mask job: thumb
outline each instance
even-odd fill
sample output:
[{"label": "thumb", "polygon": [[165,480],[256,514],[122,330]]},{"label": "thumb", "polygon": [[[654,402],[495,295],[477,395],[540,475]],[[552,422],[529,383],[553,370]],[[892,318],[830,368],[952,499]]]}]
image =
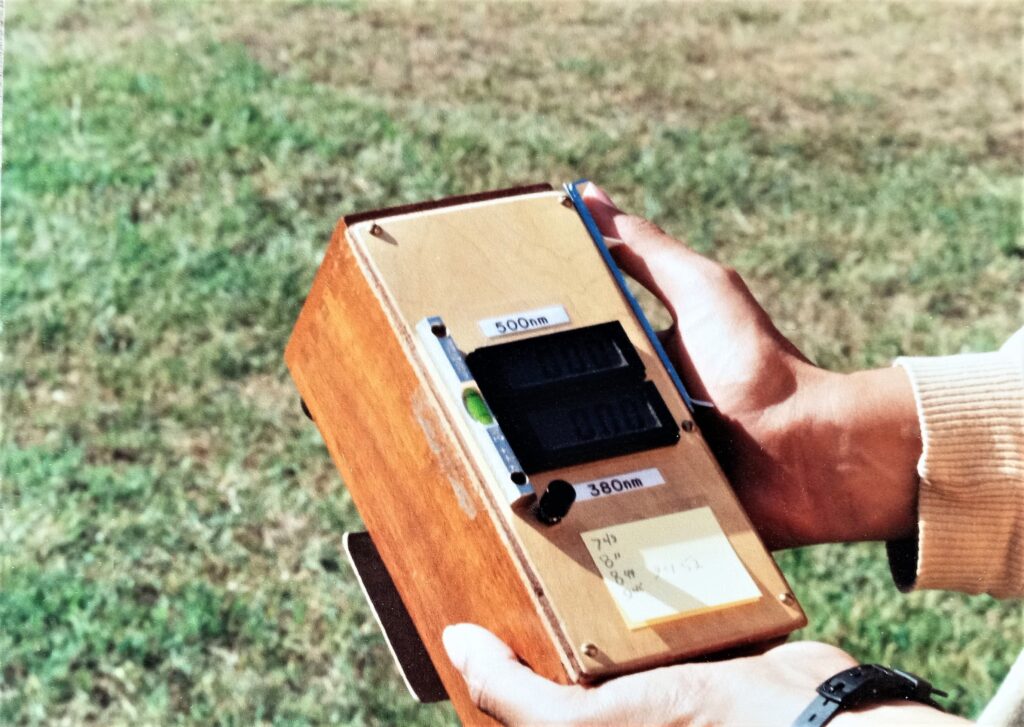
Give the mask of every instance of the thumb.
[{"label": "thumb", "polygon": [[571,719],[581,691],[577,688],[561,686],[541,677],[519,662],[512,650],[493,634],[477,625],[464,623],[447,627],[442,636],[444,645],[450,659],[463,676],[473,700],[481,710],[490,714],[504,724],[550,724]]}]

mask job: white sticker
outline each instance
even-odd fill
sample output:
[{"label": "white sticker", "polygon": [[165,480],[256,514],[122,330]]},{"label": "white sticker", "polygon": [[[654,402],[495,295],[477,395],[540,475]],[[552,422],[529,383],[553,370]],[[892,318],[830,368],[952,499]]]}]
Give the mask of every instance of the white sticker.
[{"label": "white sticker", "polygon": [[630,629],[636,629],[683,616],[731,605],[754,601],[761,597],[761,592],[733,548],[710,508],[701,508],[607,527],[580,533],[608,589]]},{"label": "white sticker", "polygon": [[570,319],[568,313],[562,305],[555,305],[542,308],[508,314],[481,320],[478,323],[485,335],[490,338],[514,334],[537,329],[569,323]]},{"label": "white sticker", "polygon": [[666,482],[657,467],[641,470],[588,481],[575,485],[576,495],[576,502],[584,501],[662,485]]}]

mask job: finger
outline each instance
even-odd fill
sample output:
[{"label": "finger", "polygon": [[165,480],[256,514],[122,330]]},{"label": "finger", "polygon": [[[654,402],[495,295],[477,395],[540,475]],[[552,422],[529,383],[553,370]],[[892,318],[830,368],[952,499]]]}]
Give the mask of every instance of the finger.
[{"label": "finger", "polygon": [[637,223],[648,224],[652,230],[661,231],[656,226],[638,217],[632,216],[623,211],[612,201],[607,192],[592,182],[589,182],[582,192],[582,197],[602,234],[615,240],[623,241],[621,228],[626,229]]},{"label": "finger", "polygon": [[700,284],[701,277],[713,274],[718,266],[690,249],[684,244],[668,235],[655,224],[643,218],[627,214],[618,208],[605,191],[593,183],[588,183],[581,194],[602,234],[620,239],[625,244],[614,246],[611,251],[619,267],[657,297],[675,317],[674,302],[681,301],[687,289]]},{"label": "finger", "polygon": [[605,191],[594,183],[588,182],[581,193],[582,197],[603,236],[618,237],[613,223],[615,216],[623,213]]},{"label": "finger", "polygon": [[464,623],[447,627],[443,634],[443,642],[450,659],[462,674],[472,698],[479,708],[506,724],[552,724],[572,719],[581,691],[577,688],[562,686],[541,677],[519,662],[514,653],[507,645],[487,630],[473,624]]},{"label": "finger", "polygon": [[[715,266],[670,237],[654,224],[641,218],[628,215],[619,209],[604,190],[590,182],[581,194],[603,235],[621,237],[622,244],[617,244],[609,250],[621,269],[636,280],[663,304],[673,319],[672,326],[657,335],[695,396],[709,398],[678,335],[677,323],[679,319],[677,305],[686,305],[686,289],[697,291],[698,297],[703,296],[709,287],[698,278],[700,273],[694,266],[702,262]],[[695,298],[690,295],[690,305],[694,308]]]},{"label": "finger", "polygon": [[663,347],[667,350],[671,347],[674,339],[679,334],[674,323],[673,325],[663,330],[655,332],[658,338]]},{"label": "finger", "polygon": [[582,197],[602,234],[620,239],[627,243],[635,242],[649,247],[653,245],[662,250],[687,253],[697,258],[701,257],[681,242],[668,235],[655,224],[641,217],[624,212],[616,205],[605,191],[592,182],[589,182],[582,192]]}]

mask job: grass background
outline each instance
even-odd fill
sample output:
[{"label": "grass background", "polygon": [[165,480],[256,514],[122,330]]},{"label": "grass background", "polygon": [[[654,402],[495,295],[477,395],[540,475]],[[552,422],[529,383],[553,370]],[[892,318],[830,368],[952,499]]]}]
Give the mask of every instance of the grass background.
[{"label": "grass background", "polygon": [[[936,354],[993,348],[1024,320],[1021,17],[1014,4],[438,4],[423,6],[361,2],[90,2],[14,0],[8,4],[2,217],[3,437],[0,722],[20,724],[450,724],[450,708],[417,706],[406,697],[339,549],[340,533],[360,523],[313,427],[300,415],[281,352],[336,218],[344,212],[525,182],[590,177],[703,252],[736,265],[787,335],[821,365],[844,370],[885,365],[897,354]],[[812,623],[799,636],[836,643],[866,661],[896,662],[951,691],[955,712],[976,715],[1024,642],[1021,604],[940,592],[899,595],[891,584],[880,545],[810,547],[778,556]]]}]

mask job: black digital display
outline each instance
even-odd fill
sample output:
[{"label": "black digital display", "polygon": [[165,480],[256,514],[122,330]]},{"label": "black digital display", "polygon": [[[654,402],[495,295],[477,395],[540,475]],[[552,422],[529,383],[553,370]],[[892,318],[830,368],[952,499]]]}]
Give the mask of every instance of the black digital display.
[{"label": "black digital display", "polygon": [[643,381],[644,367],[619,322],[610,322],[478,349],[467,356],[467,364],[481,388],[493,395],[529,394],[548,389],[570,387],[578,388],[618,381]]},{"label": "black digital display", "polygon": [[530,355],[506,360],[505,373],[511,387],[521,389],[565,381],[625,368],[628,363],[614,340],[591,337],[583,339],[565,341],[565,345],[537,347],[530,351]]},{"label": "black digital display", "polygon": [[632,388],[601,392],[596,396],[589,396],[561,402],[531,410],[527,413],[526,420],[533,435],[549,449],[555,451],[592,444],[658,429],[661,425],[661,421],[642,389]]},{"label": "black digital display", "polygon": [[525,472],[538,472],[672,444],[678,440],[679,429],[654,383],[645,380],[645,368],[620,323],[612,322],[476,349],[465,360]]}]

